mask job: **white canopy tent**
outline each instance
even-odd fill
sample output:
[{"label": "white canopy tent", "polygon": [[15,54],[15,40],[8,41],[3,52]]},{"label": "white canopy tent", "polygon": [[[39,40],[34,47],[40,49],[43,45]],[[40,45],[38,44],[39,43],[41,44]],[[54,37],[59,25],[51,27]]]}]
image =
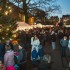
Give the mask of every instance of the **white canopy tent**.
[{"label": "white canopy tent", "polygon": [[27,29],[28,30],[34,28],[28,24],[24,22],[17,22],[18,25],[17,30],[18,31],[19,30],[23,30]]},{"label": "white canopy tent", "polygon": [[42,28],[42,24],[40,23],[39,22],[36,26],[40,28]]}]

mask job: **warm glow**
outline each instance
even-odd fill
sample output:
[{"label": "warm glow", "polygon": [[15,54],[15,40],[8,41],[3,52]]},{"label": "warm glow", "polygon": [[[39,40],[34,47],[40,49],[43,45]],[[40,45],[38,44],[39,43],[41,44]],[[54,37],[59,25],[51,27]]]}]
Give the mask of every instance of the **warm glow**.
[{"label": "warm glow", "polygon": [[0,33],[2,31],[0,28]]},{"label": "warm glow", "polygon": [[11,9],[11,7],[8,7],[8,9]]},{"label": "warm glow", "polygon": [[31,18],[31,23],[33,23],[34,19],[34,17]]},{"label": "warm glow", "polygon": [[9,11],[11,14],[12,10],[12,9],[10,9]]},{"label": "warm glow", "polygon": [[34,17],[30,17],[29,20],[29,24],[32,25],[34,24]]},{"label": "warm glow", "polygon": [[15,34],[13,34],[12,37],[16,38],[18,36]]},{"label": "warm glow", "polygon": [[24,22],[17,22],[18,26],[16,31],[20,30],[24,30],[27,29],[28,30],[34,28],[28,24]]},{"label": "warm glow", "polygon": [[6,10],[5,15],[8,15],[8,11],[7,12]]},{"label": "warm glow", "polygon": [[25,15],[22,16],[22,21],[25,22]]},{"label": "warm glow", "polygon": [[5,39],[3,36],[2,39]]},{"label": "warm glow", "polygon": [[2,10],[1,6],[0,8],[0,12]]},{"label": "warm glow", "polygon": [[18,41],[17,40],[13,40],[12,43],[14,44],[18,44]]},{"label": "warm glow", "polygon": [[5,15],[7,15],[12,12],[12,9],[7,10],[9,11],[5,11]]},{"label": "warm glow", "polygon": [[38,29],[39,28],[42,28],[42,24],[38,23],[40,24],[37,24]]},{"label": "warm glow", "polygon": [[9,29],[10,28],[5,29],[8,31]]},{"label": "warm glow", "polygon": [[11,37],[10,40],[13,40]]}]

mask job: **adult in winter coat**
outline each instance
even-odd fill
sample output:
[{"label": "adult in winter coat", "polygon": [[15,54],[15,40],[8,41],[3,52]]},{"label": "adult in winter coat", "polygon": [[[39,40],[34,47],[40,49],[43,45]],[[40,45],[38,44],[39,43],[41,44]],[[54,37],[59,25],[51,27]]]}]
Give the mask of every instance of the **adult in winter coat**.
[{"label": "adult in winter coat", "polygon": [[39,48],[40,42],[37,36],[35,34],[34,37],[31,38],[31,43],[32,47],[31,50],[32,52],[35,47],[37,52],[38,52]]},{"label": "adult in winter coat", "polygon": [[[32,55],[32,52],[35,48],[37,52],[38,53],[40,42],[37,36],[35,34],[34,37],[31,38],[31,42],[32,48],[31,49],[31,53]],[[32,57],[33,56],[31,56],[31,57]],[[31,60],[32,60],[32,59],[31,58]]]},{"label": "adult in winter coat", "polygon": [[51,44],[53,51],[56,47],[56,36],[54,31],[52,31],[51,36]]},{"label": "adult in winter coat", "polygon": [[60,41],[64,36],[64,32],[65,31],[61,30],[60,31],[58,34],[58,37]]},{"label": "adult in winter coat", "polygon": [[26,70],[26,58],[27,56],[26,51],[21,45],[17,46],[19,47],[19,51],[18,60],[19,70]]},{"label": "adult in winter coat", "polygon": [[44,60],[43,59],[44,54],[44,50],[42,46],[43,45],[40,45],[38,53],[39,58],[40,56],[40,61]]},{"label": "adult in winter coat", "polygon": [[61,54],[63,58],[65,56],[65,52],[68,45],[68,43],[67,36],[64,36],[63,39],[60,40],[61,48]]}]

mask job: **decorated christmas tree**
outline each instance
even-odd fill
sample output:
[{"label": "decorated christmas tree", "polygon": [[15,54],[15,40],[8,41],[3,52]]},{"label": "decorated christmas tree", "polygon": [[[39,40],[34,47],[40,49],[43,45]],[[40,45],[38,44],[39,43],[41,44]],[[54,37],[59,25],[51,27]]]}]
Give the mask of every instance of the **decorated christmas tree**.
[{"label": "decorated christmas tree", "polygon": [[17,23],[16,25],[17,19],[12,18],[8,15],[5,15],[0,12],[0,39],[3,41],[7,40],[5,39],[10,39],[11,40],[15,38],[16,37],[16,33]]}]

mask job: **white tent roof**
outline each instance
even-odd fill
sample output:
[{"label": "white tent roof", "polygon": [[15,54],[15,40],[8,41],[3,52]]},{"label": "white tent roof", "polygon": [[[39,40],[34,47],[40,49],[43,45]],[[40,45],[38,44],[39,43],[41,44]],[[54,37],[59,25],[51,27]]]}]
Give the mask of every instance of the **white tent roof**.
[{"label": "white tent roof", "polygon": [[36,26],[40,28],[42,28],[42,24],[40,23],[39,22]]},{"label": "white tent roof", "polygon": [[33,27],[28,24],[24,22],[17,22],[18,25],[17,30],[22,30],[29,29],[33,29],[31,28]]}]

